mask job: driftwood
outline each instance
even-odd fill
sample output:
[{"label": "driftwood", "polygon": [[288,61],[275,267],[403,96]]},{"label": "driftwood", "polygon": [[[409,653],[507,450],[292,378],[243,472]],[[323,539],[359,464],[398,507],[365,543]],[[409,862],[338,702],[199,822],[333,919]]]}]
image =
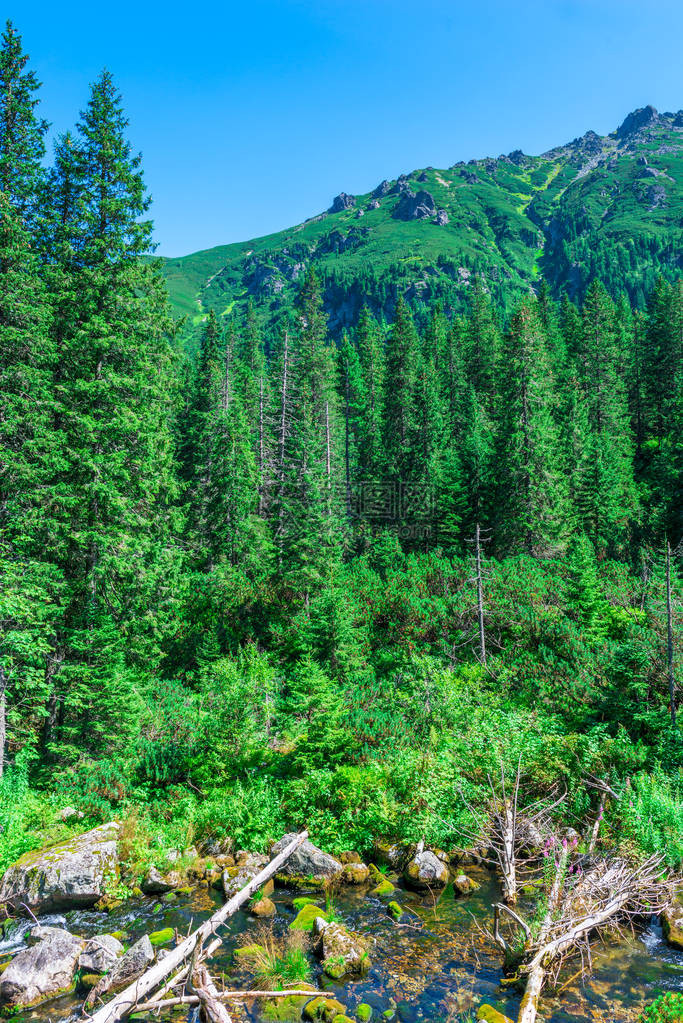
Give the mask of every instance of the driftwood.
[{"label": "driftwood", "polygon": [[[164,994],[189,976],[192,984],[192,972],[196,975],[201,963],[215,953],[222,944],[222,939],[216,938],[204,949],[204,943],[213,935],[223,922],[236,912],[263,884],[271,878],[306,839],[309,835],[304,830],[257,875],[211,917],[179,944],[176,948],[110,1001],[97,1010],[91,1017],[91,1023],[116,1023],[136,1010],[139,1004],[146,1001],[160,1004],[162,996],[148,998],[162,984]],[[200,969],[198,980],[205,986],[196,987],[194,992],[206,1014],[214,1023],[225,1023],[230,1018],[222,1005],[223,1015],[213,1015],[221,1003],[221,998],[210,980],[207,988],[206,978]],[[173,983],[169,984],[167,980],[174,972]]]},{"label": "driftwood", "polygon": [[[231,1000],[240,1001],[251,998],[281,998],[293,996],[314,998],[320,993],[311,989],[300,989],[293,988],[282,990],[231,990],[217,993],[215,997],[220,1001]],[[157,1011],[173,1008],[180,1005],[195,1006],[200,1004],[200,998],[196,995],[181,995],[157,1001],[150,1001],[141,1003],[136,1006],[136,1013]]]},{"label": "driftwood", "polygon": [[[609,926],[614,926],[625,920],[660,911],[672,897],[671,883],[662,878],[662,862],[654,856],[642,864],[634,866],[621,859],[590,861],[584,866],[581,858],[574,855],[573,848],[565,843],[555,861],[555,872],[547,894],[546,912],[536,933],[515,913],[507,912],[524,931],[525,941],[519,973],[526,976],[526,986],[516,1023],[535,1023],[540,995],[548,977],[556,978],[564,964],[573,956],[581,955],[583,973],[586,961],[590,963],[590,936]],[[495,938],[507,951],[507,946],[499,931],[499,912],[496,916]]]}]

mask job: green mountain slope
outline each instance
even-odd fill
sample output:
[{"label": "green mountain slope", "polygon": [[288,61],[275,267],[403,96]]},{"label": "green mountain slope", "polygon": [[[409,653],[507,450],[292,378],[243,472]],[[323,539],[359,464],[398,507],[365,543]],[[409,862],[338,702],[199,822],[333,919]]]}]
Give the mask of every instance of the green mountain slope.
[{"label": "green mountain slope", "polygon": [[174,311],[188,317],[188,327],[201,321],[210,308],[223,316],[252,299],[261,319],[272,326],[287,313],[305,268],[313,262],[324,282],[325,303],[334,331],[352,323],[366,299],[375,312],[390,316],[399,293],[416,304],[439,297],[459,309],[473,273],[483,273],[494,296],[504,309],[543,276],[555,294],[580,299],[592,278],[600,277],[615,296],[624,291],[639,306],[659,273],[672,278],[683,270],[683,112],[661,114],[647,106],[630,114],[616,132],[602,138],[593,132],[535,158],[517,151],[506,156],[471,161],[440,170],[428,167],[380,184],[372,193],[355,197],[341,193],[328,211],[280,233],[163,261]]}]

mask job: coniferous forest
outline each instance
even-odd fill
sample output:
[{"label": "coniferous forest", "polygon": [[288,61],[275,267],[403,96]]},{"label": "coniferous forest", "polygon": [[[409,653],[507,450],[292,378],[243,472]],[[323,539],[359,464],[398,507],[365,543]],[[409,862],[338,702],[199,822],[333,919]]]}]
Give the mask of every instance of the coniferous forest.
[{"label": "coniferous forest", "polygon": [[293,307],[271,328],[250,303],[232,315],[206,314],[199,327],[197,352],[187,353],[153,249],[149,198],[116,83],[108,71],[96,80],[75,125],[47,154],[39,88],[16,28],[7,23],[0,54],[0,868],[44,844],[115,818],[126,831],[126,852],[111,895],[125,901],[166,851],[231,839],[235,849],[263,850],[281,835],[307,828],[313,841],[334,854],[357,849],[367,858],[378,840],[450,850],[468,846],[474,807],[487,805],[497,778],[519,776],[519,802],[559,798],[556,818],[581,836],[600,810],[600,848],[643,858],[658,853],[672,872],[683,868],[683,809],[680,677],[683,506],[683,282],[659,278],[638,308],[594,278],[579,305],[542,283],[503,309],[484,275],[471,275],[460,310],[439,299],[417,307],[399,295],[391,318],[376,318],[367,304],[346,331],[332,333],[315,269],[302,273]]}]

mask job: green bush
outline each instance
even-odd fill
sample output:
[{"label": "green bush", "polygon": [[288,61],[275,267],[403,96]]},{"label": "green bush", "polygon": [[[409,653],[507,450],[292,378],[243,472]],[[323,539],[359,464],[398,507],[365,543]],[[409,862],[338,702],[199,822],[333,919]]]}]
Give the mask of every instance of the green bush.
[{"label": "green bush", "polygon": [[683,1019],[683,994],[678,992],[670,992],[657,998],[640,1016],[641,1023],[681,1023]]}]

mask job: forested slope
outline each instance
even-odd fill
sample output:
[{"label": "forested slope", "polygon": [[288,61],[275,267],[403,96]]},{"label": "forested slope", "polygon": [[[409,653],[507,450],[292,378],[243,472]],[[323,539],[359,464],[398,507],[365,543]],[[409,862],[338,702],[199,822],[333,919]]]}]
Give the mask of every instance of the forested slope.
[{"label": "forested slope", "polygon": [[429,167],[380,183],[372,193],[358,196],[339,194],[328,211],[277,234],[164,261],[163,270],[176,314],[188,315],[187,335],[211,308],[220,316],[253,300],[259,319],[267,326],[278,322],[290,311],[302,277],[312,265],[322,281],[324,304],[334,334],[354,323],[365,302],[375,314],[392,318],[398,296],[404,296],[417,310],[436,298],[461,311],[473,274],[483,275],[498,307],[507,311],[544,277],[553,296],[582,300],[592,279],[600,279],[614,299],[623,293],[641,310],[659,274],[673,280],[681,272],[683,244],[683,114],[658,114],[651,106],[632,112],[615,132],[602,138],[593,132],[535,158],[517,151],[506,156],[476,160],[439,170]]}]

